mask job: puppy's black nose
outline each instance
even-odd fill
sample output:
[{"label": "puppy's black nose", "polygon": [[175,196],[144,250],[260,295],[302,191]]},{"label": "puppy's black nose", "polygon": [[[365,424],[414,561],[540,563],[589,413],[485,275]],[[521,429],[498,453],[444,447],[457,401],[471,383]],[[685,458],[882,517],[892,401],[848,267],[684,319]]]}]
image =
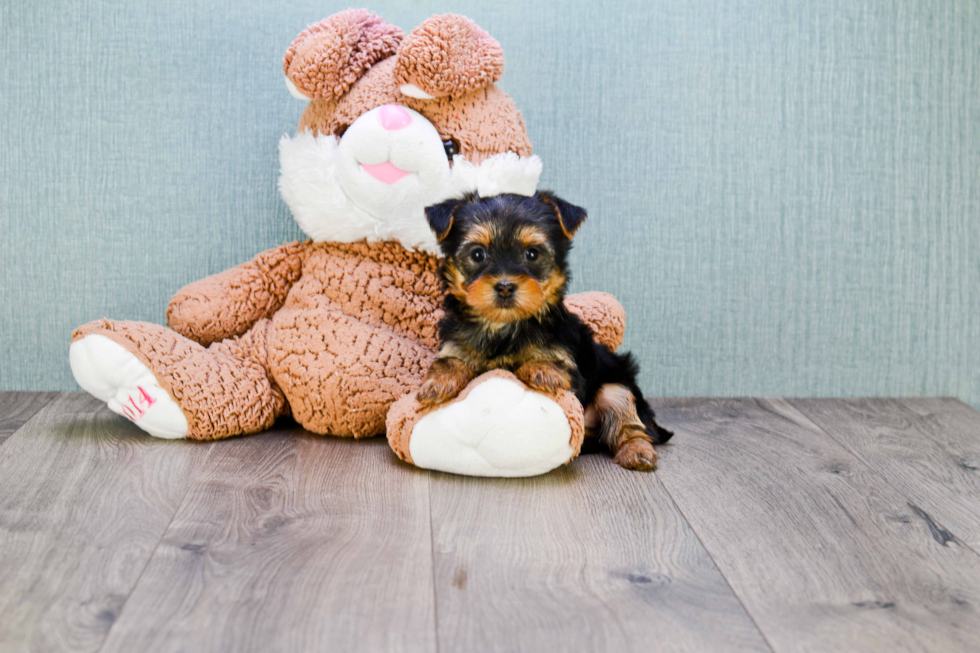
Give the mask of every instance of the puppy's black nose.
[{"label": "puppy's black nose", "polygon": [[517,284],[509,279],[503,279],[494,284],[494,289],[498,297],[505,299],[510,298],[517,288]]}]

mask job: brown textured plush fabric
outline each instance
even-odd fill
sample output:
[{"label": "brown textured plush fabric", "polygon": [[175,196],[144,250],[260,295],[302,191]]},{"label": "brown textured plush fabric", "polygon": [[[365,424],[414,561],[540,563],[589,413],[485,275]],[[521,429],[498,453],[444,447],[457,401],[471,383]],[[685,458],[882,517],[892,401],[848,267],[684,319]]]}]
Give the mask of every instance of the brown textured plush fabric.
[{"label": "brown textured plush fabric", "polygon": [[269,361],[275,378],[289,400],[294,418],[313,432],[360,437],[382,434],[385,413],[392,402],[419,385],[433,357],[437,339],[436,325],[441,315],[441,296],[435,256],[409,251],[397,243],[318,244],[304,265],[303,276],[274,318],[274,348]]},{"label": "brown textured plush fabric", "polygon": [[447,14],[429,18],[416,28],[401,44],[397,53],[397,64],[395,74],[398,84],[413,84],[433,97],[458,96],[486,86],[499,80],[504,70],[504,56],[499,43],[466,16]]},{"label": "brown textured plush fabric", "polygon": [[[362,437],[382,434],[386,410],[394,400],[418,386],[435,352],[442,294],[436,272],[438,260],[429,254],[408,251],[398,243],[306,243],[294,243],[260,254],[250,262],[192,284],[176,295],[169,310],[173,331],[152,324],[103,320],[80,327],[72,339],[99,332],[124,346],[144,362],[183,409],[189,425],[189,438],[212,439],[265,430],[289,406],[298,423],[317,433]],[[206,348],[180,333],[210,341],[223,331],[229,337]],[[270,306],[282,303],[267,320]],[[246,315],[256,316],[254,324],[246,324]]]},{"label": "brown textured plush fabric", "polygon": [[[97,333],[118,342],[136,355],[180,405],[188,421],[190,439],[213,439],[264,430],[287,411],[310,432],[363,438],[384,433],[386,413],[393,402],[418,388],[438,348],[437,323],[441,316],[442,295],[437,274],[438,258],[409,250],[396,243],[291,243],[262,253],[249,262],[190,285],[175,296],[169,311],[172,329],[140,322],[95,321],[76,330],[73,339]],[[571,296],[565,301],[597,332],[608,333],[608,343],[620,341],[623,333],[609,317],[621,311],[614,299],[602,293],[590,293],[591,297]],[[571,417],[580,413],[562,404]],[[255,316],[248,324],[245,315]]]},{"label": "brown textured plush fabric", "polygon": [[344,95],[366,70],[375,63],[394,54],[403,38],[402,30],[385,22],[376,15],[363,9],[351,9],[334,15],[304,30],[293,42],[284,56],[283,69],[299,91],[311,98],[336,99]]},{"label": "brown textured plush fabric", "polygon": [[508,96],[492,84],[454,98],[445,97],[432,100],[420,100],[401,95],[394,77],[395,58],[391,57],[373,66],[340,101],[314,99],[307,107],[300,120],[299,131],[310,129],[315,133],[339,135],[364,113],[384,104],[397,104],[415,110],[431,121],[443,138],[456,140],[459,145],[459,153],[472,163],[478,163],[495,154],[510,151],[522,156],[531,156],[532,149],[521,114]]},{"label": "brown textured plush fabric", "polygon": [[433,100],[421,100],[403,97],[400,103],[422,114],[433,123],[441,135],[453,138],[459,143],[462,154],[471,162],[478,163],[499,152],[510,151],[522,156],[531,156],[532,149],[522,117],[510,97],[493,85],[491,85],[455,98],[440,98]]},{"label": "brown textured plush fabric", "polygon": [[190,284],[176,293],[169,304],[166,317],[169,326],[182,335],[206,346],[229,337],[243,335],[259,318],[270,318],[282,305],[291,287],[300,277],[303,262],[311,247],[311,241],[286,244],[260,254],[246,263]]},{"label": "brown textured plush fabric", "polygon": [[[412,432],[415,426],[426,414],[464,400],[473,389],[490,378],[505,378],[527,389],[526,385],[510,372],[502,370],[493,370],[477,377],[455,398],[446,404],[433,408],[423,408],[416,399],[414,393],[407,394],[392,405],[387,414],[386,433],[389,444],[392,449],[401,460],[414,464],[410,452],[410,444]],[[573,393],[563,390],[556,393],[544,393],[556,402],[561,407],[569,421],[571,432],[569,444],[574,452],[569,460],[579,455],[584,439],[584,413],[581,405]]]},{"label": "brown textured plush fabric", "polygon": [[568,310],[578,315],[592,329],[595,339],[613,351],[617,350],[623,341],[625,326],[625,311],[615,297],[607,293],[596,291],[589,291],[565,297],[564,303]]},{"label": "brown textured plush fabric", "polygon": [[161,386],[167,390],[184,412],[189,427],[188,438],[206,440],[258,432],[271,427],[277,417],[289,410],[283,394],[270,379],[267,368],[270,321],[263,318],[244,335],[205,347],[159,325],[141,322],[102,320],[83,325],[73,333],[73,341],[92,334],[102,335],[118,343],[137,356],[154,374]]},{"label": "brown textured plush fabric", "polygon": [[[389,406],[402,397],[412,398],[435,354],[441,299],[435,256],[407,250],[398,243],[314,243],[309,241],[286,244],[258,255],[252,261],[188,285],[173,297],[166,314],[171,329],[139,322],[95,321],[76,330],[72,339],[98,333],[120,344],[140,359],[185,412],[191,439],[213,439],[266,430],[279,415],[291,413],[301,425],[316,433],[360,437],[382,434]],[[364,10],[349,10],[333,16],[301,33],[286,53],[283,69],[299,90],[314,97],[301,118],[300,129],[338,135],[364,113],[384,104],[394,103],[414,109],[430,120],[444,138],[456,139],[461,154],[473,164],[505,151],[530,156],[531,147],[522,118],[510,98],[491,83],[499,76],[496,42],[465,19],[436,17],[412,34],[413,82],[448,96],[426,101],[402,96],[395,72],[402,32]],[[566,298],[570,308],[582,316],[603,342],[615,347],[622,341],[623,313],[615,299],[601,293]],[[558,397],[575,434],[580,431],[581,409],[573,395]],[[477,67],[470,70],[458,56],[461,51],[479,55]],[[460,40],[458,52],[451,43],[435,43],[442,32]],[[407,446],[406,417],[393,437]],[[422,44],[441,54],[425,64]],[[442,55],[455,61],[447,67],[434,66]]]}]

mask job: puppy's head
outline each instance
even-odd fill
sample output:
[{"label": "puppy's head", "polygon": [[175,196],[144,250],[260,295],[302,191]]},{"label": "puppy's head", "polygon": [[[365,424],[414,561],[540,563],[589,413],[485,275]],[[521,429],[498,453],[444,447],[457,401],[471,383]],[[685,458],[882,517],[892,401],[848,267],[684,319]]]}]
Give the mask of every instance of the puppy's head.
[{"label": "puppy's head", "polygon": [[443,276],[451,293],[481,319],[498,324],[524,320],[540,314],[562,300],[568,279],[567,260],[573,234],[586,217],[586,211],[545,191],[540,191],[531,196],[504,194],[486,198],[473,194],[427,207],[426,216],[444,255]]}]

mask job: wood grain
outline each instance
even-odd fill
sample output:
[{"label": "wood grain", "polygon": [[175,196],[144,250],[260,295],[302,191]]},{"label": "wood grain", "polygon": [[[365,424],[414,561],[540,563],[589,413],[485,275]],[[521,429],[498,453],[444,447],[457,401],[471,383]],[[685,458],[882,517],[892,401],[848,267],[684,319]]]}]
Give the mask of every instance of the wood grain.
[{"label": "wood grain", "polygon": [[182,500],[195,463],[207,454],[208,447],[148,438],[127,421],[109,412],[101,403],[85,394],[65,394],[54,400],[5,442],[0,457],[0,612],[0,651],[97,651]]},{"label": "wood grain", "polygon": [[773,648],[778,651],[973,651],[980,636],[980,558],[941,522],[913,504],[789,403],[781,400],[692,400],[654,401],[660,422],[677,432],[671,447],[662,447],[659,477]]},{"label": "wood grain", "polygon": [[572,465],[542,477],[521,480],[464,478],[434,472],[431,484],[434,563],[440,651],[768,651],[768,646],[654,475],[619,469],[603,455],[579,457]]},{"label": "wood grain", "polygon": [[569,467],[532,480],[480,479],[430,473],[398,463],[382,439],[364,442],[310,436],[287,423],[266,434],[214,443],[170,442],[148,437],[83,393],[54,396],[0,394],[0,424],[25,423],[6,440],[0,456],[0,651],[208,651],[483,650],[834,651],[971,651],[980,637],[980,556],[968,546],[976,532],[980,414],[955,400],[662,400],[653,403],[663,424],[678,431],[653,474],[626,472],[601,455],[582,456]]},{"label": "wood grain", "polygon": [[56,398],[59,393],[55,392],[0,392],[0,446],[11,435],[42,408]]},{"label": "wood grain", "polygon": [[435,650],[435,634],[427,473],[398,462],[383,440],[361,441],[305,436],[294,429],[220,442],[202,477],[175,518],[104,645],[103,652],[162,651],[350,651],[357,650],[418,651]]},{"label": "wood grain", "polygon": [[942,523],[975,551],[980,551],[980,412],[955,399],[931,398],[883,399],[794,400],[790,402],[834,439],[907,497],[910,502]]}]

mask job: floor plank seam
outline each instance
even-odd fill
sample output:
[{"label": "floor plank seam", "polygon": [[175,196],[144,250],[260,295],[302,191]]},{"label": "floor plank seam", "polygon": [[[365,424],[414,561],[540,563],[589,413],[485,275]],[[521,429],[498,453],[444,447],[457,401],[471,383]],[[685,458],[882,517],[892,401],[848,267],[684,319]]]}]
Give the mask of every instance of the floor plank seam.
[{"label": "floor plank seam", "polygon": [[[107,631],[99,646],[95,651],[101,653],[114,629],[121,619],[127,604],[139,585],[146,571],[155,557],[160,545],[170,529],[176,517],[187,502],[194,484],[189,482],[182,496],[161,535],[128,593],[119,610],[112,624]],[[213,442],[200,464],[203,466],[208,461],[214,450]]]},{"label": "floor plank seam", "polygon": [[759,624],[755,617],[748,608],[743,600],[733,586],[724,572],[718,564],[713,554],[708,548],[695,528],[684,512],[663,480],[654,472],[654,476],[663,489],[678,512],[688,525],[697,540],[719,574],[724,580],[727,586],[733,595],[742,607],[743,610],[771,652],[776,653],[776,649]]},{"label": "floor plank seam", "polygon": [[[663,469],[642,478],[610,472],[599,456],[586,456],[544,478],[490,482],[427,470],[396,470],[384,442],[365,443],[368,455],[354,454],[349,441],[308,437],[299,427],[251,441],[165,443],[142,435],[81,393],[22,394],[5,403],[0,392],[0,475],[9,481],[0,516],[3,543],[0,567],[17,570],[0,581],[0,604],[13,609],[0,623],[0,651],[30,642],[39,650],[131,651],[172,650],[288,650],[397,650],[441,651],[443,632],[448,650],[548,650],[547,640],[567,642],[554,650],[648,647],[651,622],[679,650],[783,652],[793,650],[972,651],[980,634],[980,558],[980,532],[976,523],[980,412],[963,413],[956,403],[896,400],[692,399],[668,402],[662,414],[691,440],[661,450]],[[422,482],[430,527],[430,579],[424,576]],[[596,510],[590,483],[595,480],[616,511]],[[422,598],[427,579],[432,590],[430,624]],[[363,482],[365,469],[384,475],[380,486]],[[349,470],[332,477],[340,459]],[[437,551],[435,514],[441,518]]]},{"label": "floor plank seam", "polygon": [[435,472],[427,470],[426,475],[427,499],[429,516],[430,538],[430,559],[432,583],[433,595],[433,613],[435,636],[434,640],[436,653],[440,652],[439,610],[438,608],[439,604],[437,596],[436,561],[435,541],[432,512],[432,476]]},{"label": "floor plank seam", "polygon": [[[902,490],[893,484],[886,476],[881,474],[866,460],[859,453],[837,438],[820,424],[800,406],[791,400],[787,400],[792,407],[799,412],[823,434],[862,464],[869,472],[903,499],[916,516],[925,521],[931,533],[938,529],[953,536],[947,541],[951,541],[975,555],[980,556],[980,552],[975,549],[958,534],[948,529],[945,524],[939,524],[936,519],[917,506],[913,500]],[[946,546],[944,542],[939,542],[942,546]]]}]

